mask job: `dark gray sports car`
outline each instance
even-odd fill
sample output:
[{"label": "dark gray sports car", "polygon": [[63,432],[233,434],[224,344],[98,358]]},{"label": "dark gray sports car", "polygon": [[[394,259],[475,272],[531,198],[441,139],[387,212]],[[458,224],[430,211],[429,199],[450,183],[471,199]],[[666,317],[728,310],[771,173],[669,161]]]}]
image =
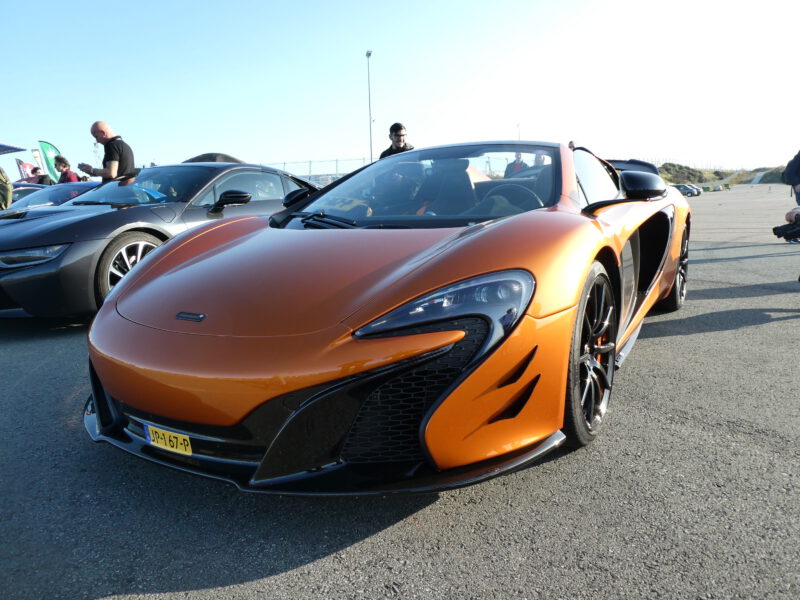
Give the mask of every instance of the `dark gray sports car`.
[{"label": "dark gray sports car", "polygon": [[135,177],[105,184],[61,205],[6,211],[0,216],[0,314],[23,311],[29,315],[46,317],[89,314],[95,312],[114,285],[149,252],[177,234],[206,222],[227,217],[258,214],[269,215],[283,208],[282,201],[286,194],[299,188],[316,189],[313,185],[287,173],[258,165],[214,162],[195,162],[142,169]]}]

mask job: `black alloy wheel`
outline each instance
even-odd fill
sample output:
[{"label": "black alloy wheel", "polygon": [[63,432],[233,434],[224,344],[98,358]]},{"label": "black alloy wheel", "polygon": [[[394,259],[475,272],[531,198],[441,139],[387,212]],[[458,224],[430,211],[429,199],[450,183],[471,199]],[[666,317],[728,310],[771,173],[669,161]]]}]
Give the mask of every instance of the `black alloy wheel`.
[{"label": "black alloy wheel", "polygon": [[129,232],[121,235],[111,242],[104,252],[98,264],[95,278],[97,302],[99,306],[114,287],[134,266],[153,250],[162,244],[161,240],[149,234],[141,232]]},{"label": "black alloy wheel", "polygon": [[564,431],[571,446],[580,447],[590,443],[598,434],[606,414],[611,394],[615,366],[618,319],[616,301],[608,274],[601,263],[594,261],[586,280],[578,307],[571,348],[565,411]]}]

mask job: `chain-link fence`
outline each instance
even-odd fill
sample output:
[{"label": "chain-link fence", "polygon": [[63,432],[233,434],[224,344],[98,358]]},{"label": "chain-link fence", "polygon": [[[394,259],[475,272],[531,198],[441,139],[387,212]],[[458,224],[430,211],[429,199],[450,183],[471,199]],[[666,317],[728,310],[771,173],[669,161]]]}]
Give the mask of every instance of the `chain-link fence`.
[{"label": "chain-link fence", "polygon": [[353,158],[351,159],[338,159],[264,163],[268,166],[283,170],[321,186],[326,185],[351,172],[365,165],[370,161],[366,158]]}]

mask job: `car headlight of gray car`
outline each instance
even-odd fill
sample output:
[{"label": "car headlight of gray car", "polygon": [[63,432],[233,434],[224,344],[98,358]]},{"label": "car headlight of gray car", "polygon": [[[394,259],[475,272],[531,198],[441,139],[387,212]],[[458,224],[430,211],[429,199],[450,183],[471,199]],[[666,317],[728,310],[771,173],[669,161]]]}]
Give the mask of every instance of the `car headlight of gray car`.
[{"label": "car headlight of gray car", "polygon": [[57,244],[33,248],[29,248],[8,250],[0,250],[0,268],[10,268],[31,266],[49,261],[61,255],[67,248],[70,244]]}]

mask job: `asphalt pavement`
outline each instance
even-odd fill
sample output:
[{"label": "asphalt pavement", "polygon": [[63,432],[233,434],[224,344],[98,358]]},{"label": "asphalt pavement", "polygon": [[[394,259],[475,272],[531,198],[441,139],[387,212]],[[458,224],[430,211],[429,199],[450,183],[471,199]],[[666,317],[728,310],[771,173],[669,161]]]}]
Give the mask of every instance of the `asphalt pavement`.
[{"label": "asphalt pavement", "polygon": [[0,598],[18,599],[451,598],[466,599],[743,598],[800,598],[800,443],[800,282],[800,247],[777,240],[770,231],[793,204],[786,186],[753,185],[694,198],[688,300],[682,312],[649,316],[629,358],[618,372],[604,436],[583,450],[556,452],[531,468],[478,485],[438,495],[354,498],[286,498],[240,493],[233,486],[153,465],[104,444],[93,443],[82,428],[81,409],[89,393],[84,322],[0,319],[0,438]]}]

